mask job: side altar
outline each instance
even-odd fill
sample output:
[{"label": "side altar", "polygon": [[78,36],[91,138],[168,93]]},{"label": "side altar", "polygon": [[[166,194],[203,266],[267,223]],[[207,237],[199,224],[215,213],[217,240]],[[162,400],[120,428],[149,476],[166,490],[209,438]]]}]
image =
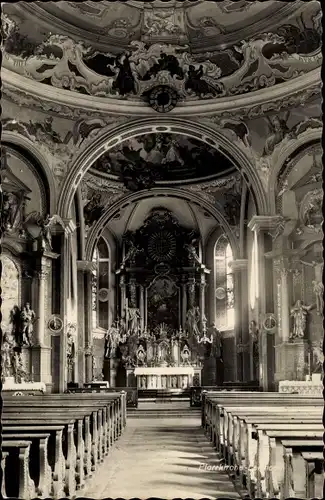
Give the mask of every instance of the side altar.
[{"label": "side altar", "polygon": [[105,339],[104,378],[109,381],[111,386],[134,387],[141,389],[184,389],[193,385],[201,385],[201,373],[206,359],[217,356],[220,351],[220,334],[213,325],[208,329],[205,310],[206,277],[210,272],[202,262],[199,236],[195,231],[181,226],[172,213],[164,208],[154,208],[140,228],[124,235],[121,251],[122,256],[120,265],[117,272],[119,296],[116,319],[108,330]]}]

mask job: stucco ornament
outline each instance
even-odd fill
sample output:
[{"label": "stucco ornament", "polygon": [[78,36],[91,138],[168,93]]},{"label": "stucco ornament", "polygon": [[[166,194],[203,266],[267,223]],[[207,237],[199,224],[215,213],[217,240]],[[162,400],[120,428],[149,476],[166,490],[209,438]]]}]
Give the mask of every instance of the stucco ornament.
[{"label": "stucco ornament", "polygon": [[[148,47],[144,41],[131,40],[128,51],[117,55],[95,51],[90,45],[74,41],[66,35],[51,35],[34,49],[28,46],[28,52],[11,49],[11,39],[18,30],[17,26],[12,28],[6,39],[2,66],[16,73],[39,82],[44,82],[58,88],[80,92],[95,96],[141,100],[144,93],[158,85],[170,85],[182,99],[200,99],[238,95],[272,86],[299,76],[316,68],[321,64],[321,53],[315,34],[313,47],[289,47],[288,34],[291,28],[281,30],[281,35],[274,33],[261,33],[232,47],[233,52],[241,55],[242,63],[229,75],[214,62],[193,56],[188,50],[188,46],[166,45],[162,43],[155,43]],[[159,24],[151,19],[152,26],[148,29],[155,30]],[[160,22],[168,29],[168,19],[161,18]],[[277,52],[279,46],[284,51],[279,54]],[[298,46],[300,38],[296,33]],[[97,61],[100,55],[102,64]]]}]

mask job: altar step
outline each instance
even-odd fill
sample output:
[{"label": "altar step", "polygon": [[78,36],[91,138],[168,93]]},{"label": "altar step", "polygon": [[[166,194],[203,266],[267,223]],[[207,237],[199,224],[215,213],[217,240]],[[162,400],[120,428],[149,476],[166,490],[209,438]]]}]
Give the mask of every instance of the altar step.
[{"label": "altar step", "polygon": [[180,402],[174,401],[172,402],[139,402],[138,408],[127,408],[127,417],[130,418],[176,418],[192,418],[201,419],[201,408],[194,408],[190,407],[188,402]]},{"label": "altar step", "polygon": [[138,389],[138,400],[141,401],[190,401],[190,389]]}]

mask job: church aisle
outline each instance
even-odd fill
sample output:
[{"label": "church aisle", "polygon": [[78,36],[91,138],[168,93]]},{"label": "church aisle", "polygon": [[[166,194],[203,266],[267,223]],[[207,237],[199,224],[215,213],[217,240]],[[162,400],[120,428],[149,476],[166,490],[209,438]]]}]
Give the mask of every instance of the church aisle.
[{"label": "church aisle", "polygon": [[219,463],[210,443],[206,440],[197,417],[182,418],[175,418],[152,419],[146,418],[136,419],[128,419],[124,434],[91,480],[82,496],[92,498],[120,497],[129,498],[135,497],[142,498],[156,497],[170,499],[178,497],[185,498],[215,498],[220,496],[235,499],[240,497],[225,472],[209,470],[210,466]]}]

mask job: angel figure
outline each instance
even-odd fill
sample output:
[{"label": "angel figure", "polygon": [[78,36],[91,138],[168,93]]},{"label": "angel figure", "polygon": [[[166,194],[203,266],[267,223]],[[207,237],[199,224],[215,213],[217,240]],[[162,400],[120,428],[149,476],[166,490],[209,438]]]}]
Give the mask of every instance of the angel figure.
[{"label": "angel figure", "polygon": [[275,115],[268,118],[268,121],[270,129],[270,134],[266,140],[263,155],[267,156],[272,154],[276,146],[284,139],[287,134],[289,134],[290,130],[287,125],[287,122],[291,111],[287,111],[284,118],[280,118],[279,116]]},{"label": "angel figure", "polygon": [[248,148],[252,147],[251,146],[249,131],[247,125],[243,122],[236,123],[232,122],[227,122],[223,124],[223,127],[232,131],[241,142]]},{"label": "angel figure", "polygon": [[194,243],[195,240],[194,240],[190,243],[185,245],[184,248],[187,250],[190,260],[192,260],[196,262],[201,265],[202,263],[202,262],[198,255],[195,247],[193,243]]},{"label": "angel figure", "polygon": [[51,227],[55,225],[56,223],[60,224],[64,229],[65,227],[64,223],[60,216],[56,215],[51,216],[47,213],[45,217],[36,211],[29,214],[25,219],[24,226],[28,228],[28,223],[34,223],[42,229],[40,230],[39,239],[41,243],[43,249],[52,250],[52,242]]},{"label": "angel figure", "polygon": [[126,263],[130,260],[132,264],[132,262],[137,254],[140,253],[140,250],[133,244],[132,243],[128,251],[123,258],[120,268],[120,270],[124,268]]}]

